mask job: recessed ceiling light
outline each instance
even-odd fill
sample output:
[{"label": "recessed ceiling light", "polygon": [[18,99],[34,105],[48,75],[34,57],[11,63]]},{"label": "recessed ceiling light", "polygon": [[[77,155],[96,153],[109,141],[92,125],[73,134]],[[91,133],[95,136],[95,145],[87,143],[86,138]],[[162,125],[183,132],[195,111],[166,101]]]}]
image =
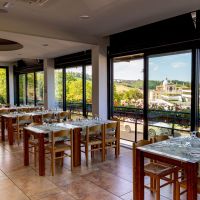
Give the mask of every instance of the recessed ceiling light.
[{"label": "recessed ceiling light", "polygon": [[43,44],[44,45],[41,45],[45,47],[49,45],[47,44]]},{"label": "recessed ceiling light", "polygon": [[80,19],[90,19],[90,16],[88,15],[82,15],[81,14]]}]

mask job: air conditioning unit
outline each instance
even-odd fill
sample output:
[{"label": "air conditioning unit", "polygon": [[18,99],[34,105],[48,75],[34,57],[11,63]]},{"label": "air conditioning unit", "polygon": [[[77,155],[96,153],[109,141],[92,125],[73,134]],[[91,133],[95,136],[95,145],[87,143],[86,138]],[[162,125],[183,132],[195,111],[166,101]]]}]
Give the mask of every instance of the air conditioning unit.
[{"label": "air conditioning unit", "polygon": [[37,5],[42,6],[48,2],[50,0],[17,0],[25,3],[32,5],[30,4],[34,5]]}]

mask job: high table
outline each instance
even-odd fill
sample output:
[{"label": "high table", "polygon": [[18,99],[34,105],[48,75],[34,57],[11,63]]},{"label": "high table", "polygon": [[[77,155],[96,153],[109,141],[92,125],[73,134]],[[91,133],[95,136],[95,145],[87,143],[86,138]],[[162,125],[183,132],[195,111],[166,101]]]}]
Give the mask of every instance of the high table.
[{"label": "high table", "polygon": [[[62,123],[58,123],[46,125],[42,125],[31,127],[25,127],[24,130],[24,165],[27,166],[29,165],[29,143],[28,145],[29,136],[32,135],[36,138],[38,139],[39,153],[39,175],[44,177],[45,173],[45,157],[44,144],[44,140],[45,134],[50,133],[48,132],[59,130],[72,129],[73,131],[73,166],[75,167],[81,165],[81,153],[80,148],[81,130],[87,126],[99,124],[104,124],[110,122],[110,120],[101,121],[95,120],[81,120],[83,121],[68,122]],[[116,123],[118,123],[117,134],[117,138],[118,152],[117,152],[119,155],[119,143],[120,137],[119,122]]]},{"label": "high table", "polygon": [[198,162],[200,162],[200,139],[195,137],[179,137],[173,138],[168,140],[152,144],[141,147],[137,147],[136,152],[136,175],[135,179],[136,185],[136,199],[144,200],[144,157],[155,160],[174,165],[184,169],[185,170],[187,185],[187,200],[197,200],[197,182],[198,166]]}]

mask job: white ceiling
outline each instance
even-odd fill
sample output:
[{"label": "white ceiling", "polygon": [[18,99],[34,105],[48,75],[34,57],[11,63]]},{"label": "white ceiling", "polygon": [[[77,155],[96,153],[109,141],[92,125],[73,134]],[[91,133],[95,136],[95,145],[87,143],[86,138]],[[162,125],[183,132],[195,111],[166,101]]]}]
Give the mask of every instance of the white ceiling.
[{"label": "white ceiling", "polygon": [[[18,51],[23,51],[24,57],[49,57],[57,55],[70,53],[88,48],[89,44],[98,44],[99,38],[118,32],[161,20],[196,10],[200,8],[200,0],[116,0],[49,0],[45,5],[41,6],[33,4],[23,3],[27,0],[0,0],[0,8],[3,8],[3,4],[7,1],[10,2],[7,13],[0,13],[0,32],[0,37],[7,39],[14,40],[18,39],[18,42],[21,42],[25,48]],[[16,52],[0,52],[0,61],[3,59],[8,61],[17,59]],[[55,46],[55,48],[45,48],[40,45],[41,40],[45,43],[52,42],[52,47]],[[91,17],[86,20],[80,19],[80,15],[88,15]],[[5,31],[10,33],[5,35]],[[39,37],[30,37],[32,36],[41,36]],[[58,40],[52,40],[49,38],[56,39]]]}]

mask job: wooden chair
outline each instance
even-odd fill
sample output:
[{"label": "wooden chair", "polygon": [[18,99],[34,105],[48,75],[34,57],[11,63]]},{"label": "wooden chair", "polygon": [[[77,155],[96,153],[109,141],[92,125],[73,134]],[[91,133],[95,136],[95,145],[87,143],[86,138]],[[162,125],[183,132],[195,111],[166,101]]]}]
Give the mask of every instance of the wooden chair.
[{"label": "wooden chair", "polygon": [[[31,134],[31,137],[29,139],[29,153],[33,153],[34,155],[34,165],[36,168],[37,163],[37,159],[38,145],[38,139],[35,139]],[[27,126],[33,126],[42,125],[42,123],[32,122],[32,123]],[[44,139],[46,140],[43,142],[48,143],[48,139]]]},{"label": "wooden chair", "polygon": [[11,126],[13,126],[13,131],[16,135],[16,139],[19,146],[20,138],[22,136],[23,132],[23,128],[28,125],[32,123],[32,116],[30,115],[24,115],[22,116],[17,116],[16,123],[15,123]]},{"label": "wooden chair", "polygon": [[56,121],[54,118],[54,114],[52,113],[45,113],[47,114],[42,114],[42,122],[52,123],[52,122]]},{"label": "wooden chair", "polygon": [[[86,166],[88,166],[88,158],[89,150],[91,153],[95,151],[101,150],[102,161],[104,160],[105,148],[105,139],[104,126],[102,125],[95,125],[93,126],[88,126],[86,127],[86,131],[82,131],[81,134],[81,144],[85,147],[85,151],[81,151],[85,153],[86,159]],[[89,147],[91,147],[90,151],[89,148]],[[93,154],[92,155],[93,157]]]},{"label": "wooden chair", "polygon": [[[187,192],[187,187],[186,180],[182,180],[180,181],[181,182],[177,181],[176,190],[176,200],[180,200],[180,196],[186,192]],[[200,194],[200,177],[198,177],[197,182],[197,193]],[[183,191],[181,192],[180,188],[183,188]]]},{"label": "wooden chair", "polygon": [[[45,150],[51,154],[51,168],[52,176],[54,176],[55,168],[55,160],[58,159],[64,159],[64,157],[71,157],[71,171],[73,168],[73,134],[72,129],[68,129],[70,130],[64,130],[53,132],[51,133],[51,137],[50,144],[45,147]],[[70,154],[66,152],[66,151],[70,150]],[[56,156],[57,153],[60,153],[59,156]],[[60,137],[62,141],[61,143],[60,141]],[[67,141],[64,140],[67,139]],[[59,143],[58,141],[59,139]]]},{"label": "wooden chair", "polygon": [[156,135],[158,136],[154,136],[152,139],[152,142],[155,143],[155,142],[159,142],[169,139],[169,136],[167,135]]},{"label": "wooden chair", "polygon": [[69,119],[67,120],[71,119],[71,113],[67,111],[62,111],[64,112],[60,112],[58,115],[58,119],[57,119],[59,123],[61,120],[65,120]]},{"label": "wooden chair", "polygon": [[120,149],[119,140],[119,126],[120,126],[118,121],[112,121],[114,122],[110,122],[104,125],[105,129],[104,127],[105,133],[105,153],[104,160],[105,160],[107,149],[112,148],[116,149],[115,150],[115,156],[118,157],[119,153],[119,147]]},{"label": "wooden chair", "polygon": [[[150,178],[150,186],[145,185],[145,188],[147,188],[156,193],[156,200],[160,200],[160,188],[172,183],[174,184],[173,196],[175,200],[176,194],[176,189],[175,191],[176,185],[176,181],[178,180],[174,179],[168,178],[169,175],[174,174],[174,177],[177,178],[178,176],[178,171],[176,167],[172,166],[167,166],[156,162],[150,161],[144,165],[144,172],[145,176],[149,176]],[[142,140],[135,143],[133,143],[133,194],[134,200],[136,200],[135,195],[136,190],[135,192],[136,184],[135,186],[136,168],[136,148],[139,147],[150,144],[151,142],[146,140]],[[161,185],[160,182],[162,180],[166,181],[165,182],[165,183]],[[155,182],[156,184],[153,183]]]}]

